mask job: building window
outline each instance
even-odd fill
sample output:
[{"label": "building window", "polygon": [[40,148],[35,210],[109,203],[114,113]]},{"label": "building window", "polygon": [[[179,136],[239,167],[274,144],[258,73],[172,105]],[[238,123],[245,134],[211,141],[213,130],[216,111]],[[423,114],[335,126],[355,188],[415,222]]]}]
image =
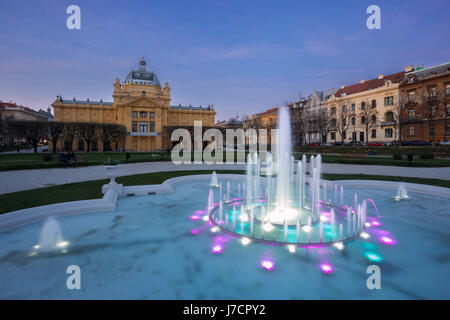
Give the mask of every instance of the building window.
[{"label": "building window", "polygon": [[138,116],[138,112],[136,111],[132,111],[132,118],[137,118]]},{"label": "building window", "polygon": [[150,127],[150,132],[155,132],[155,122],[154,121],[150,121],[149,123]]},{"label": "building window", "polygon": [[355,104],[352,104],[351,107],[352,112],[355,112]]},{"label": "building window", "polygon": [[330,113],[331,115],[335,115],[336,113],[336,108],[334,107],[330,109]]},{"label": "building window", "polygon": [[146,118],[147,116],[147,112],[142,112],[141,110],[140,114],[140,118]]},{"label": "building window", "polygon": [[432,98],[437,96],[437,92],[436,87],[432,87],[430,88],[429,89],[429,96]]},{"label": "building window", "polygon": [[138,125],[137,121],[132,121],[132,132],[136,132],[138,131],[137,128],[138,130]]},{"label": "building window", "polygon": [[351,121],[352,121],[352,122],[353,127],[356,123],[356,119],[353,117]]},{"label": "building window", "polygon": [[386,115],[386,121],[390,122],[394,121],[394,116],[393,112],[388,112]]},{"label": "building window", "polygon": [[366,118],[363,116],[361,119],[361,123],[364,124],[365,124]]},{"label": "building window", "polygon": [[98,151],[98,144],[97,140],[94,140],[92,143],[92,151]]},{"label": "building window", "polygon": [[385,130],[385,138],[392,138],[393,136],[393,130],[392,128],[388,128],[386,129]]},{"label": "building window", "polygon": [[363,142],[364,142],[364,132],[360,132],[360,141]]},{"label": "building window", "polygon": [[346,139],[346,133],[345,130],[342,134],[342,140]]},{"label": "building window", "polygon": [[336,127],[336,119],[332,119],[331,122],[331,127]]},{"label": "building window", "polygon": [[356,141],[357,137],[356,139],[356,132],[352,132],[352,140],[355,141]]},{"label": "building window", "polygon": [[409,127],[409,136],[414,136],[415,134],[415,127]]},{"label": "building window", "polygon": [[344,105],[342,108],[342,113],[346,113],[347,111],[347,107]]},{"label": "building window", "polygon": [[336,140],[336,133],[335,132],[331,132],[331,136],[330,134],[331,138],[331,140]]},{"label": "building window", "polygon": [[139,123],[140,131],[141,132],[147,132],[148,126],[147,122],[146,121],[142,121]]},{"label": "building window", "polygon": [[154,112],[150,112],[150,117],[152,120],[155,116],[155,113]]},{"label": "building window", "polygon": [[361,102],[361,110],[365,110],[365,102]]},{"label": "building window", "polygon": [[415,93],[414,91],[410,91],[408,94],[408,101],[410,102],[414,102],[415,100]]},{"label": "building window", "polygon": [[450,95],[450,84],[446,84],[446,90],[445,91],[446,95]]},{"label": "building window", "polygon": [[374,108],[376,108],[376,100],[372,100],[371,103],[372,110]]},{"label": "building window", "polygon": [[387,106],[392,106],[393,104],[393,99],[394,97],[392,96],[388,96],[390,97],[385,97],[384,100],[384,105]]},{"label": "building window", "polygon": [[374,115],[372,115],[371,118],[372,123],[375,124],[376,122],[376,116]]},{"label": "building window", "polygon": [[376,138],[376,129],[372,129],[371,134],[371,138]]},{"label": "building window", "polygon": [[141,94],[143,95],[141,96],[146,96],[146,92],[144,91],[143,90]]},{"label": "building window", "polygon": [[415,113],[413,109],[409,109],[408,112],[408,119],[414,119]]}]

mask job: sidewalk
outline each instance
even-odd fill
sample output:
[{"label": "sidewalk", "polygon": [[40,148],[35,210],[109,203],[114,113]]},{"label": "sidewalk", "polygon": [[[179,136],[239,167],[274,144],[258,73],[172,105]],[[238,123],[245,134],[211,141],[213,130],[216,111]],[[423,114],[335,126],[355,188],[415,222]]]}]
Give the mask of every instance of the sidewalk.
[{"label": "sidewalk", "polygon": [[[56,185],[93,180],[106,179],[106,170],[101,166],[88,166],[90,167],[70,168],[62,168],[40,169],[8,171],[0,172],[0,194]],[[322,173],[362,174],[400,176],[439,179],[450,180],[450,167],[440,168],[416,168],[389,166],[357,165],[337,164],[328,164],[324,163],[322,166]],[[119,167],[119,176],[165,171],[200,170],[245,170],[245,165],[241,164],[220,164],[214,165],[200,164],[176,165],[171,162],[147,162],[143,163],[123,164]]]}]

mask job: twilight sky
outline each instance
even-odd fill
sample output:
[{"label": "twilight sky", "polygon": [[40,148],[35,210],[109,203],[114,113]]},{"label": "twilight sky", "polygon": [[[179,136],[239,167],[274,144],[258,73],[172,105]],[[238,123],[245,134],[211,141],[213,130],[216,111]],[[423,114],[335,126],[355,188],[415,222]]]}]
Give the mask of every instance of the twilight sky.
[{"label": "twilight sky", "polygon": [[[422,64],[426,67],[450,61],[450,2],[446,0],[369,1],[361,0],[320,1],[282,0],[202,0],[84,1],[74,0],[20,1],[0,0],[0,100],[11,101],[36,109],[48,107],[58,94],[66,98],[112,101],[113,82],[117,76],[122,81],[131,68],[136,69],[141,55],[147,60],[147,69],[155,71],[162,85],[169,81],[173,105],[214,105],[217,113],[216,120],[224,120],[232,116],[255,113],[297,99],[300,93],[305,96],[315,89],[321,90],[376,77],[380,73],[386,74],[401,71],[407,65]],[[81,7],[81,30],[67,30],[66,25],[66,7],[75,3]],[[381,30],[368,30],[366,26],[366,9],[371,3],[381,7]]]}]

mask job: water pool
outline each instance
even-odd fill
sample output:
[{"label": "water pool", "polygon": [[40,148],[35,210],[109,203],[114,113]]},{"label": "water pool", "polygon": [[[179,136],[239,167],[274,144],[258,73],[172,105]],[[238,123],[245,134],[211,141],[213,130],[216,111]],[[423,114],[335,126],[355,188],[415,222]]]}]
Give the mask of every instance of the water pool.
[{"label": "water pool", "polygon": [[[44,221],[0,232],[0,299],[314,299],[450,299],[450,223],[448,210],[450,206],[449,199],[411,192],[410,199],[398,202],[393,199],[396,192],[389,190],[346,188],[345,201],[352,204],[354,192],[373,199],[381,216],[378,220],[381,225],[367,228],[370,238],[347,242],[343,251],[330,247],[298,248],[293,254],[285,247],[254,243],[245,246],[237,239],[224,234],[211,232],[209,223],[191,216],[204,216],[209,188],[207,181],[176,183],[174,193],[131,197],[120,199],[114,212],[82,214],[58,218],[64,239],[70,242],[66,253],[58,252],[31,256]],[[366,285],[368,265],[377,264],[381,270],[381,290],[369,290]],[[68,290],[66,286],[68,265],[78,265],[81,270],[81,290]],[[261,267],[261,260],[274,261],[274,269],[269,271]],[[329,264],[333,271],[328,274],[319,269],[322,264]],[[224,250],[220,253],[214,253],[212,248],[218,244]],[[236,183],[231,183],[231,191],[236,196]],[[375,209],[369,205],[369,214],[375,216]],[[391,244],[383,240],[383,236],[392,239]]]}]

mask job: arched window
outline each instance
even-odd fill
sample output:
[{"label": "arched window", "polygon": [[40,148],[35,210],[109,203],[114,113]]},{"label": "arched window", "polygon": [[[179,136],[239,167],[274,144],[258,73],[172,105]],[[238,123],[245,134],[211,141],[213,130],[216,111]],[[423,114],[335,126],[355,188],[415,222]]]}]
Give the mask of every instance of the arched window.
[{"label": "arched window", "polygon": [[372,115],[371,118],[372,123],[376,123],[376,116],[374,115]]},{"label": "arched window", "polygon": [[363,116],[361,119],[361,123],[364,124],[365,124],[366,118]]},{"label": "arched window", "polygon": [[64,151],[69,152],[67,151],[71,151],[71,142],[67,140],[65,141],[64,142]]},{"label": "arched window", "polygon": [[143,90],[141,94],[143,95],[141,96],[146,96],[146,92],[144,91]]},{"label": "arched window", "polygon": [[78,141],[78,149],[76,150],[83,152],[84,152],[85,145],[84,140],[80,139]]}]

